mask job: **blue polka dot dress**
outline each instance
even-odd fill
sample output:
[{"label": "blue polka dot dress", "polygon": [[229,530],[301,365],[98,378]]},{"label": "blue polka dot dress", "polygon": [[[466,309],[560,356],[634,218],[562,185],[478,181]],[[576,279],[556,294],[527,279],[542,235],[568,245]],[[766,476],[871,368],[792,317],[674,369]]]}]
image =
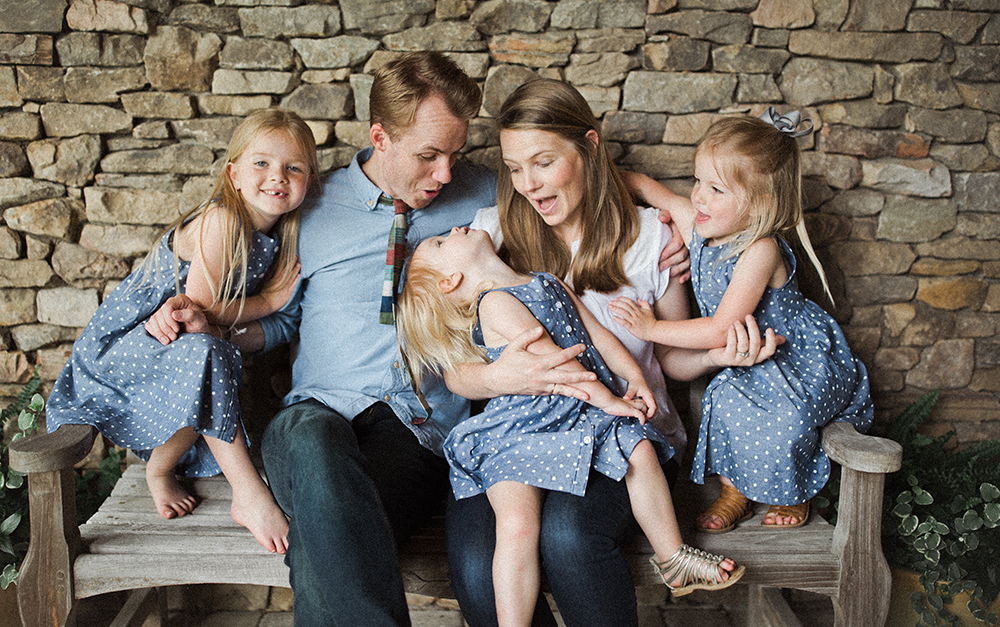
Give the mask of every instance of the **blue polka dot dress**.
[{"label": "blue polka dot dress", "polygon": [[[635,446],[644,438],[652,441],[662,464],[675,454],[667,440],[659,431],[631,417],[612,416],[582,401],[558,395],[544,396],[509,395],[491,399],[483,412],[467,419],[451,430],[443,449],[451,467],[451,483],[457,500],[481,493],[498,481],[514,481],[540,488],[584,495],[591,467],[614,480],[622,480],[628,468],[628,459]],[[518,298],[543,325],[557,345],[564,348],[583,342],[588,348],[577,358],[587,369],[596,373],[600,381],[617,393],[610,371],[592,344],[571,298],[552,274],[536,273],[528,284],[499,289]],[[473,330],[473,339],[480,346],[484,340],[478,320]],[[488,358],[493,361],[503,352],[504,347],[487,348]]]},{"label": "blue polka dot dress", "polygon": [[[777,238],[781,253],[791,271],[789,279],[778,289],[767,288],[753,314],[761,330],[769,326],[786,339],[771,359],[751,367],[733,367],[723,370],[709,384],[703,398],[703,415],[692,471],[692,480],[703,484],[705,475],[720,474],[730,479],[739,491],[753,501],[774,505],[792,505],[805,502],[825,486],[830,474],[830,461],[821,446],[819,428],[834,420],[848,422],[864,433],[871,425],[873,413],[866,368],[852,353],[840,327],[823,309],[800,294],[795,277],[795,258],[787,242]],[[725,246],[710,247],[695,232],[691,245],[692,283],[702,316],[713,316],[729,284],[738,256],[722,260]]]},{"label": "blue polka dot dress", "polygon": [[[47,430],[51,432],[63,424],[91,424],[115,444],[133,450],[141,459],[148,460],[150,453],[183,427],[192,427],[198,433],[232,443],[241,416],[238,395],[242,374],[241,354],[235,344],[206,334],[183,334],[166,347],[145,332],[144,323],[176,290],[170,231],[158,242],[160,267],[141,289],[132,287],[132,281],[142,269],[138,269],[112,292],[99,308],[73,346],[72,356],[61,372],[46,405]],[[277,252],[277,241],[255,230],[249,260],[247,294],[255,293]],[[216,475],[221,471],[202,437],[177,464],[177,473],[188,477]],[[181,260],[177,273],[183,291],[191,263]]]}]

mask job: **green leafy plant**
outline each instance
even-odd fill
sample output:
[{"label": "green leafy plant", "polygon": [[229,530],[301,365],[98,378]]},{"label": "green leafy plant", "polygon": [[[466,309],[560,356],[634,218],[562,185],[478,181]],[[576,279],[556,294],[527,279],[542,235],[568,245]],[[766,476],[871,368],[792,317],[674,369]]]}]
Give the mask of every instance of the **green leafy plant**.
[{"label": "green leafy plant", "polygon": [[916,625],[956,625],[960,619],[951,612],[954,597],[963,592],[969,594],[968,611],[980,622],[996,625],[999,617],[986,609],[1000,593],[1000,488],[1000,440],[983,441],[958,450],[946,446],[954,431],[934,438],[920,433],[918,428],[930,414],[937,402],[939,391],[935,390],[918,399],[888,426],[885,436],[903,445],[902,469],[887,477],[883,516],[883,548],[889,563],[918,572],[923,590],[912,594],[910,602],[918,618]]},{"label": "green leafy plant", "polygon": [[[25,475],[9,467],[8,448],[10,443],[37,432],[44,409],[45,400],[38,392],[41,382],[36,371],[9,406],[3,409],[0,418],[4,434],[12,433],[8,442],[5,434],[0,443],[0,558],[3,568],[0,574],[0,588],[6,589],[12,583],[17,582],[17,570],[27,551],[30,530],[28,493]],[[125,453],[122,449],[110,448],[106,457],[101,460],[97,469],[76,473],[75,484],[78,524],[85,522],[108,496],[121,475],[121,466]]]},{"label": "green leafy plant", "polygon": [[[4,589],[17,580],[17,569],[27,550],[29,531],[28,522],[28,499],[25,475],[10,468],[8,458],[8,443],[4,437],[0,446],[0,559],[4,569],[0,573],[0,586]],[[44,408],[44,399],[37,392],[41,384],[36,371],[21,390],[13,402],[0,413],[0,423],[5,434],[12,429],[11,443],[38,430],[38,420]],[[16,419],[16,423],[8,427],[8,423]]]}]

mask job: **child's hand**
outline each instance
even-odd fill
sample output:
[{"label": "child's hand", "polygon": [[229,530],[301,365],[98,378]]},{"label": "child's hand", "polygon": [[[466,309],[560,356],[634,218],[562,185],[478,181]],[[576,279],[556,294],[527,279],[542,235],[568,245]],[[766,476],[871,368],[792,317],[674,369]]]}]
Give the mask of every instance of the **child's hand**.
[{"label": "child's hand", "polygon": [[628,384],[628,388],[623,398],[627,401],[631,402],[644,411],[644,416],[640,418],[640,423],[645,424],[647,418],[651,418],[657,412],[657,405],[651,389],[649,388],[644,379],[637,383],[630,381]]},{"label": "child's hand", "polygon": [[653,341],[652,332],[657,320],[648,302],[642,300],[636,301],[623,297],[619,297],[609,303],[608,307],[615,320],[638,338],[645,341]]},{"label": "child's hand", "polygon": [[267,304],[271,313],[277,311],[289,301],[294,293],[295,288],[301,275],[301,265],[297,260],[293,270],[283,282],[280,276],[276,275],[269,280],[268,284],[263,287],[259,294]]},{"label": "child's hand", "polygon": [[614,397],[608,403],[600,408],[610,415],[626,417],[630,416],[637,419],[644,424],[646,419],[646,415],[648,408],[644,401],[638,398],[628,399],[620,397]]}]

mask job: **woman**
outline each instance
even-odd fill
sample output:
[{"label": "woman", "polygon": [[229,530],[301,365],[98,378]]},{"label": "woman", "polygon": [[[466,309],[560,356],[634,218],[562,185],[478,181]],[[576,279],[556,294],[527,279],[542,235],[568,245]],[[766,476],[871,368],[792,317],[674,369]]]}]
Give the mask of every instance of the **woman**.
[{"label": "woman", "polygon": [[[730,330],[728,347],[711,351],[666,351],[655,355],[653,345],[636,339],[613,320],[606,304],[623,294],[652,303],[659,318],[676,319],[688,316],[686,292],[657,267],[660,252],[671,238],[670,229],[659,222],[657,209],[636,210],[624,179],[613,163],[588,104],[573,87],[557,80],[536,80],[521,86],[505,102],[498,117],[503,158],[498,187],[498,206],[481,210],[471,226],[489,232],[503,259],[519,272],[546,271],[566,280],[597,319],[618,337],[640,365],[661,409],[652,421],[680,452],[687,438],[668,395],[661,367],[674,377],[692,378],[723,365],[750,365],[773,354],[775,339],[770,332],[763,347],[755,323]],[[549,584],[566,625],[637,625],[638,619],[631,573],[619,547],[637,531],[625,485],[592,472],[584,497],[552,492],[548,494],[543,507],[540,549]],[[447,536],[451,580],[465,618],[472,627],[497,624],[491,570],[495,520],[487,498],[482,495],[448,503]],[[477,383],[456,373],[446,377],[451,390],[476,398]],[[554,625],[543,600],[536,607],[534,625]],[[676,477],[679,461],[675,458],[663,469],[670,479]]]}]

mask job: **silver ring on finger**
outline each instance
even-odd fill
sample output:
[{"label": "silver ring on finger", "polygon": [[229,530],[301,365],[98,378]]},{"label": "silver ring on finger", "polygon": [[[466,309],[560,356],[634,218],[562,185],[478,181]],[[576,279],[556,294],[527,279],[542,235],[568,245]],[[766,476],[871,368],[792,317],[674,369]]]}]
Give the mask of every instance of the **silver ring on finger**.
[{"label": "silver ring on finger", "polygon": [[749,356],[749,352],[747,350],[746,352],[742,351],[736,351],[736,356],[740,358],[745,358]]}]

